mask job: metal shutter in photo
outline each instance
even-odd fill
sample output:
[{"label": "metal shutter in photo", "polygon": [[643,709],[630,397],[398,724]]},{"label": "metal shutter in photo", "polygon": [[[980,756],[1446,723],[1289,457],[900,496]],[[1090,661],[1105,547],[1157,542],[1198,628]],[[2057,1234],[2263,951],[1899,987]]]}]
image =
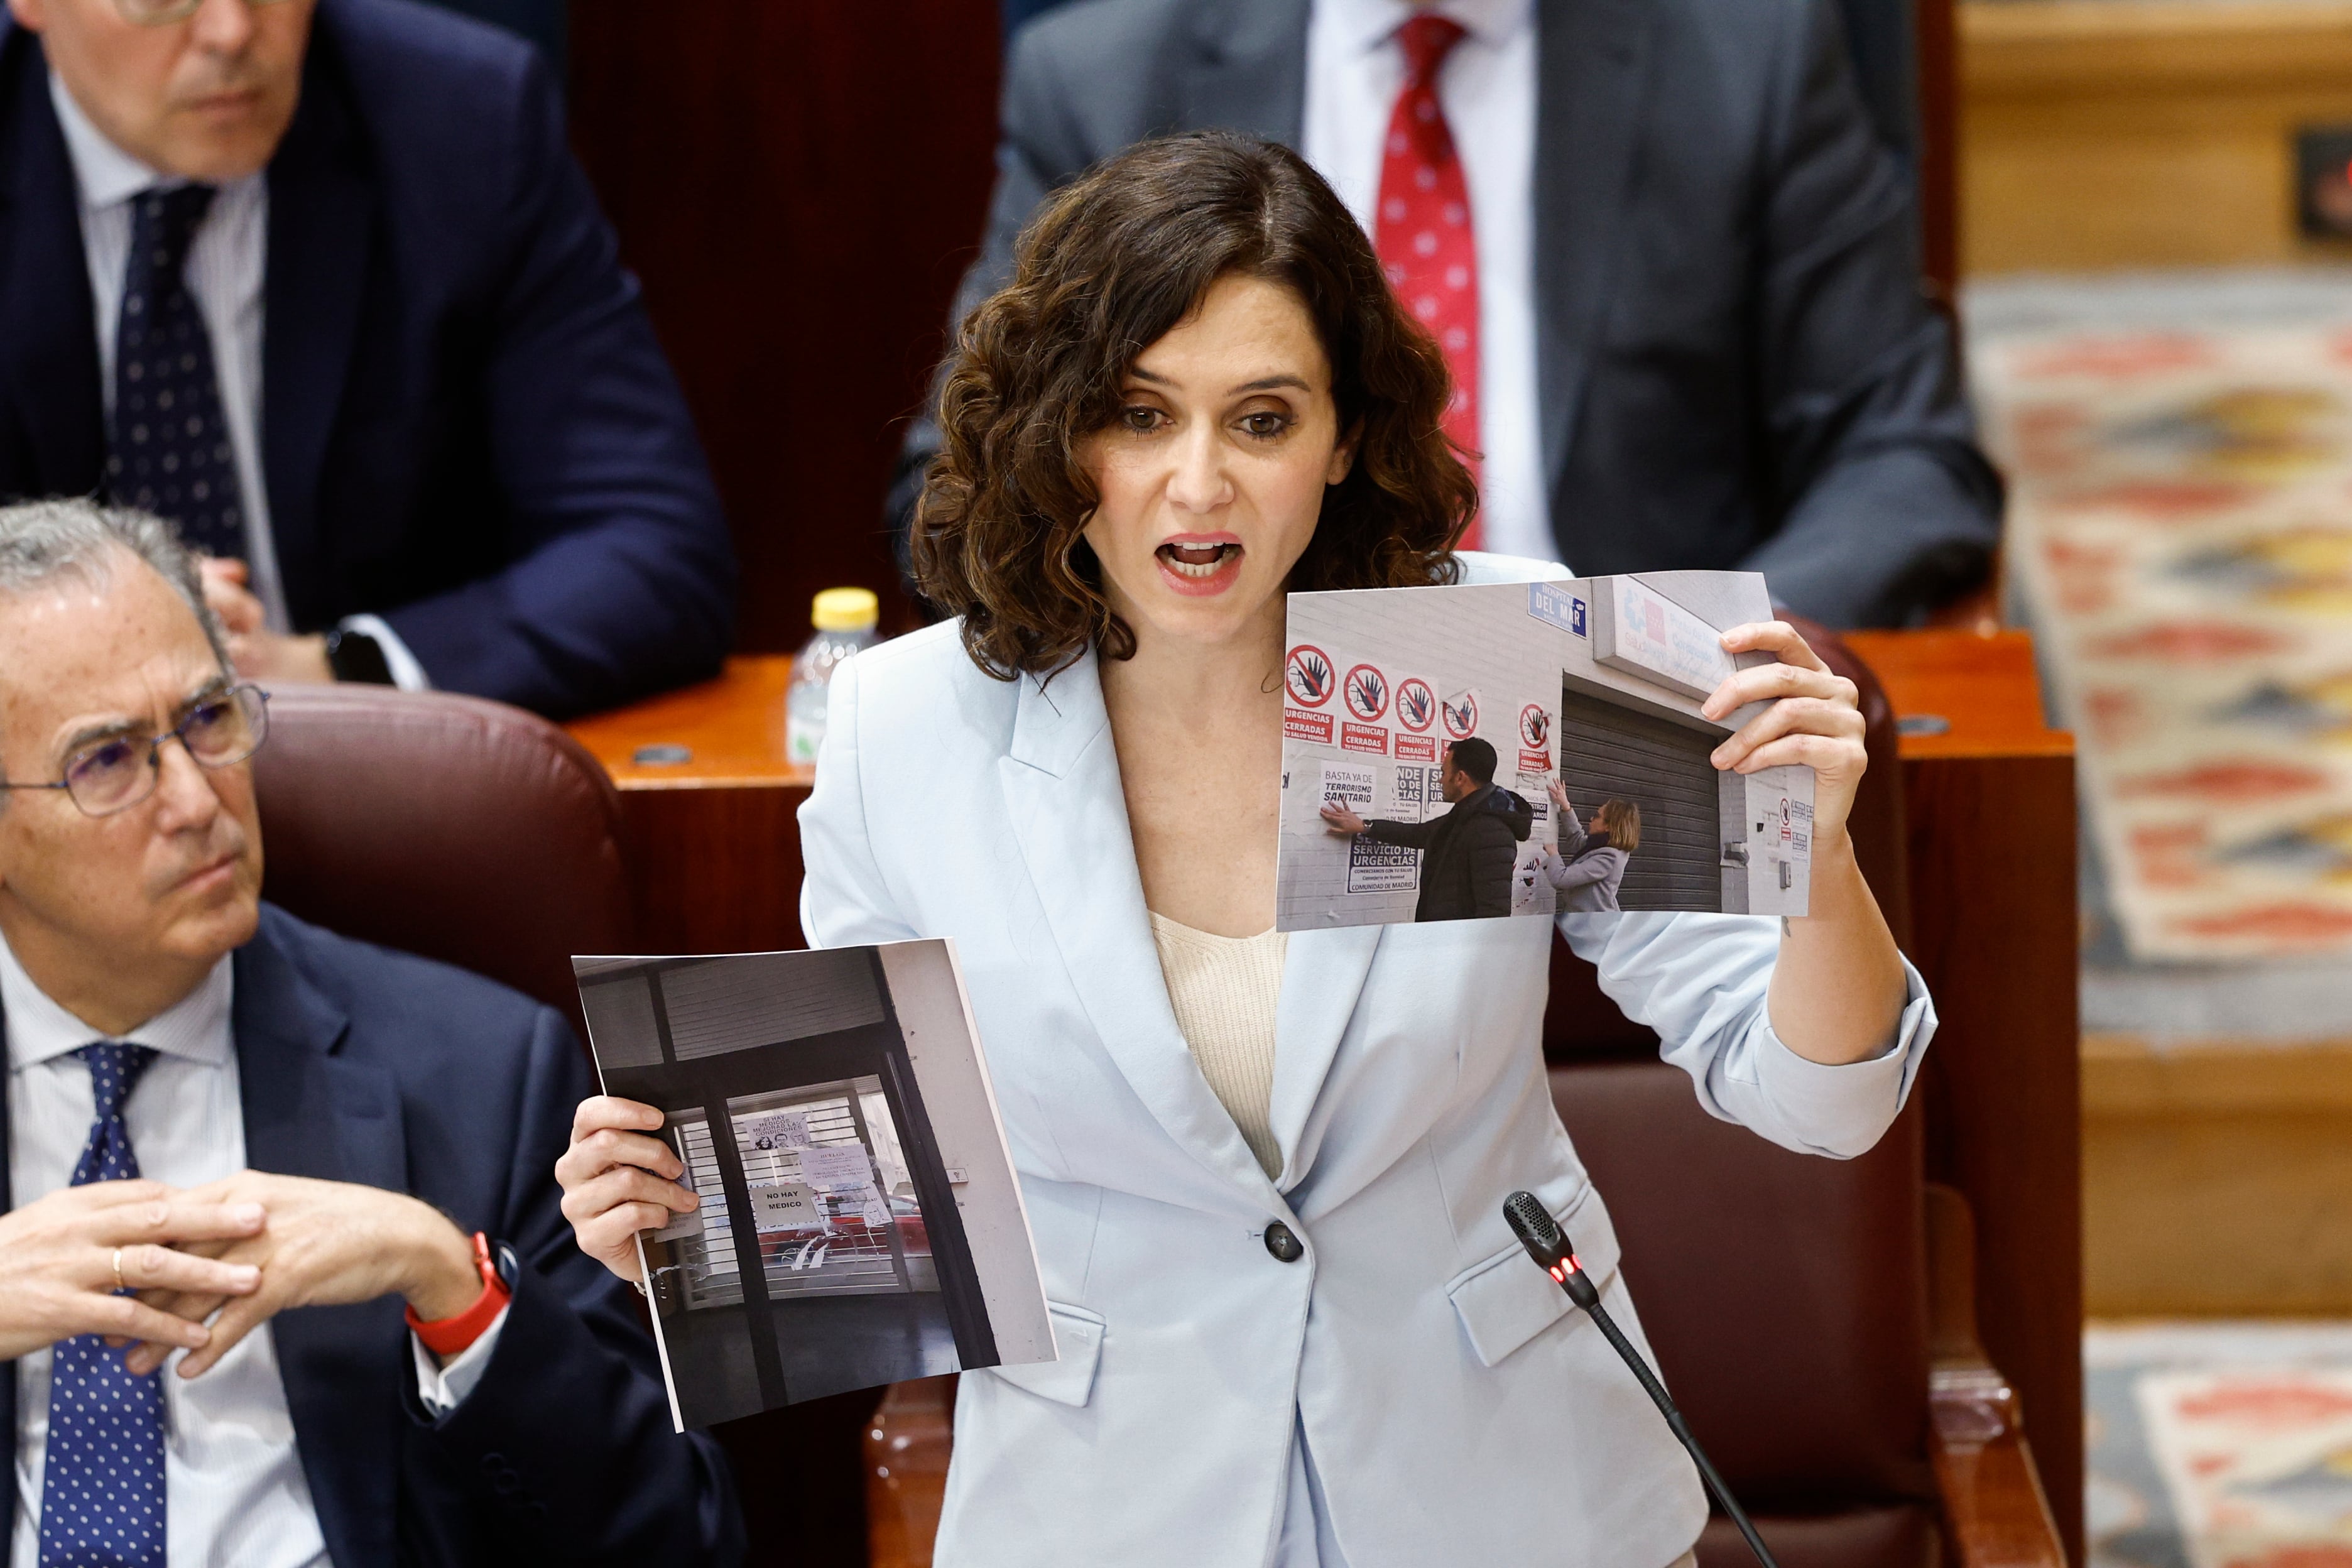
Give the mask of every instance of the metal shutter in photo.
[{"label": "metal shutter in photo", "polygon": [[1570,801],[1590,831],[1594,811],[1611,796],[1630,799],[1641,808],[1641,845],[1631,856],[1618,893],[1621,909],[1717,911],[1722,909],[1718,774],[1707,759],[1719,740],[1710,734],[1568,688],[1562,691],[1559,740],[1560,773]]}]

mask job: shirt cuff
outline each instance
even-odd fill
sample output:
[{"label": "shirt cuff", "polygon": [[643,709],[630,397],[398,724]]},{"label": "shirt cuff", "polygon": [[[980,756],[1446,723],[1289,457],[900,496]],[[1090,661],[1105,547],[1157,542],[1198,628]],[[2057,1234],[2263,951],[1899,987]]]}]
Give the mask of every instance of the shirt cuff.
[{"label": "shirt cuff", "polygon": [[478,1337],[444,1367],[412,1331],[410,1337],[418,1382],[418,1394],[428,1413],[436,1420],[454,1410],[474,1390],[485,1372],[511,1307],[510,1301]]},{"label": "shirt cuff", "polygon": [[341,629],[368,637],[379,644],[396,688],[405,691],[433,690],[432,681],[413,652],[385,620],[370,613],[346,616],[339,624]]},{"label": "shirt cuff", "polygon": [[1822,1152],[1846,1158],[1868,1150],[1891,1124],[1906,1102],[1937,1022],[1933,1002],[1919,973],[1906,958],[1906,1001],[1887,1047],[1874,1056],[1839,1066],[1816,1062],[1793,1052],[1776,1034],[1767,1016],[1763,1022],[1763,1042],[1754,1059],[1754,1072],[1766,1099]]}]

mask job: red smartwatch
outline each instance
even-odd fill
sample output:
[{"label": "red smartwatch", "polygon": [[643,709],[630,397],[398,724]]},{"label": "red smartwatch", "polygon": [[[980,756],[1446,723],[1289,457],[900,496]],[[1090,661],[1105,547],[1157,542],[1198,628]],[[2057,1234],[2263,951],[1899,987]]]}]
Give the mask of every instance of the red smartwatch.
[{"label": "red smartwatch", "polygon": [[419,1319],[413,1306],[405,1310],[405,1321],[419,1341],[437,1356],[449,1357],[460,1353],[475,1342],[511,1300],[511,1292],[497,1267],[489,1240],[484,1233],[477,1232],[472,1238],[475,1263],[483,1281],[483,1291],[465,1311],[452,1317],[429,1321]]}]

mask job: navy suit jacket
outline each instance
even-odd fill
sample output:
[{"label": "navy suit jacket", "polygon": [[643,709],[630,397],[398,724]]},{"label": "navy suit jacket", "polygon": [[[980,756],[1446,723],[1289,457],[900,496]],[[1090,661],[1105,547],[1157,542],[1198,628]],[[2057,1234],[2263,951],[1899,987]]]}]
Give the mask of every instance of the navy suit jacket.
[{"label": "navy suit jacket", "polygon": [[[730,538],[688,412],[583,174],[566,149],[559,95],[538,55],[510,34],[406,0],[320,0],[296,116],[270,164],[261,445],[274,539],[296,630],[319,630],[362,611],[384,616],[439,687],[496,698],[561,718],[715,674],[732,636],[734,566]],[[93,314],[71,166],[48,95],[40,39],[0,16],[0,499],[98,493],[106,443]]]},{"label": "navy suit jacket", "polygon": [[[655,1348],[623,1283],[575,1247],[552,1172],[590,1078],[569,1024],[547,1008],[477,975],[335,936],[265,903],[257,936],[235,954],[233,1020],[247,1158],[253,1169],[406,1191],[512,1249],[518,1259],[510,1311],[481,1380],[462,1404],[436,1421],[421,1405],[401,1299],[283,1311],[271,1323],[299,1457],[329,1552],[339,1568],[489,1563],[732,1564],[743,1555],[742,1528],[729,1470],[713,1438],[674,1433]],[[0,1429],[15,1433],[16,1369],[0,1363]],[[0,1159],[0,1209],[8,1206],[5,1159]],[[0,1074],[0,1128],[5,1128],[5,1074]]]},{"label": "navy suit jacket", "polygon": [[[1921,295],[1913,194],[1864,107],[1830,0],[1535,0],[1538,58],[1533,217],[1540,446],[1558,556],[1581,574],[1691,568],[1760,570],[1780,603],[1834,626],[1899,624],[1985,579],[1999,534],[2000,485],[1975,446],[1947,324]],[[1039,16],[1016,34],[1004,73],[995,194],[982,246],[957,302],[959,317],[1009,278],[1016,234],[1044,196],[1097,162],[1150,134],[1201,129],[1243,130],[1297,148],[1302,140],[1309,0],[1086,0]],[[909,433],[891,503],[902,529],[940,438],[927,419]]]}]

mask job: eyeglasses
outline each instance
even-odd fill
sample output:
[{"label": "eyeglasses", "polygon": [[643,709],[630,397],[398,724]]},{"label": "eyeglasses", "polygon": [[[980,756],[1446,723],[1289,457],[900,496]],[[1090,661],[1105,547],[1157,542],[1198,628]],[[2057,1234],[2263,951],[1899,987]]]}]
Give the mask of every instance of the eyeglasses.
[{"label": "eyeglasses", "polygon": [[[159,26],[180,22],[194,15],[205,5],[205,0],[114,0],[118,10],[127,21],[138,26]],[[243,0],[249,7],[257,8],[281,3],[283,0]]]},{"label": "eyeglasses", "polygon": [[151,736],[118,735],[90,742],[74,750],[65,761],[60,781],[30,783],[0,782],[0,790],[63,789],[84,814],[98,818],[123,811],[152,795],[160,773],[160,750],[164,741],[176,738],[193,761],[208,771],[228,767],[250,758],[267,739],[267,691],[244,682],[197,699],[174,728]]}]

